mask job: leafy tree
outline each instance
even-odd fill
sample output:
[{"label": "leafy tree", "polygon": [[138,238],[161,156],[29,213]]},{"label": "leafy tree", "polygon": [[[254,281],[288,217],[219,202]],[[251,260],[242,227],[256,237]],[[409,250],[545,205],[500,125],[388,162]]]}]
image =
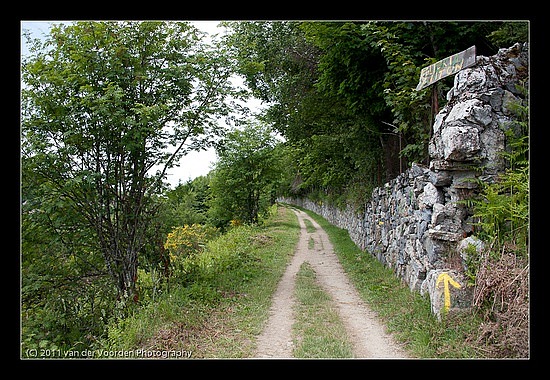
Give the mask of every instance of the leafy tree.
[{"label": "leafy tree", "polygon": [[491,42],[495,43],[499,47],[505,48],[511,46],[517,42],[523,43],[525,42],[529,42],[529,23],[525,21],[508,21],[499,23],[499,27],[495,30],[490,33],[488,37]]},{"label": "leafy tree", "polygon": [[428,159],[427,144],[429,140],[434,117],[444,100],[453,78],[441,81],[427,90],[415,91],[421,68],[447,56],[476,44],[478,54],[493,55],[497,48],[488,36],[504,25],[496,22],[400,22],[376,21],[354,22],[277,22],[227,23],[232,32],[228,40],[237,59],[240,72],[257,96],[270,103],[263,120],[284,136],[288,144],[299,151],[297,170],[291,188],[306,192],[346,198],[346,202],[362,198],[369,193],[369,189],[391,179],[404,170],[411,161],[422,162]]},{"label": "leafy tree", "polygon": [[[45,42],[34,41],[30,58],[24,59],[22,65],[22,165],[25,169],[23,189],[31,189],[37,184],[42,193],[23,192],[23,202],[32,197],[33,212],[44,213],[53,219],[54,215],[44,204],[44,199],[56,199],[75,218],[67,222],[73,229],[94,235],[90,238],[92,249],[101,252],[107,272],[115,283],[119,299],[134,298],[139,253],[147,244],[147,237],[158,207],[155,197],[163,188],[166,170],[176,164],[179,158],[190,150],[203,149],[224,132],[216,123],[219,116],[228,114],[228,107],[224,100],[231,90],[232,63],[221,46],[203,44],[200,33],[187,22],[85,22],[54,26]],[[78,247],[79,240],[70,243]]]},{"label": "leafy tree", "polygon": [[301,94],[309,90],[314,79],[318,49],[307,42],[297,22],[248,22],[226,22],[222,23],[232,32],[227,35],[225,42],[236,58],[238,73],[243,76],[248,87],[254,96],[268,103],[281,103],[290,102],[292,98],[299,100]]},{"label": "leafy tree", "polygon": [[164,209],[168,219],[164,224],[168,227],[182,226],[186,224],[203,224],[207,222],[208,203],[211,198],[209,184],[210,181],[209,176],[200,176],[192,180],[188,180],[187,182],[178,184],[175,188],[165,192],[165,204]]},{"label": "leafy tree", "polygon": [[[293,149],[300,153],[292,155],[297,165],[287,165],[288,170],[294,170],[293,176],[286,191],[299,192],[319,190],[329,192],[339,189],[357,175],[358,160],[352,152],[359,153],[359,157],[372,154],[374,150],[360,146],[368,136],[359,127],[360,122],[348,108],[339,95],[320,91],[316,86],[320,48],[308,41],[298,22],[241,22],[228,24],[233,31],[229,41],[235,52],[241,73],[256,96],[261,98],[271,105],[261,120],[284,136],[287,141],[286,148],[287,154]],[[360,140],[351,147],[348,143],[350,138]],[[316,157],[323,160],[316,163]]]},{"label": "leafy tree", "polygon": [[481,52],[495,53],[496,49],[484,35],[496,28],[497,24],[462,22],[401,22],[369,21],[359,22],[302,23],[301,28],[305,31],[306,39],[320,48],[322,52],[319,58],[317,88],[325,94],[336,94],[344,100],[347,108],[368,127],[373,134],[378,135],[378,144],[385,154],[383,163],[386,171],[383,181],[391,179],[404,169],[410,161],[421,162],[428,159],[427,147],[434,115],[438,112],[438,104],[443,103],[447,87],[443,86],[437,91],[424,90],[419,92],[415,90],[422,67],[475,44]]},{"label": "leafy tree", "polygon": [[212,175],[211,186],[212,198],[210,214],[217,226],[224,227],[231,220],[242,223],[257,224],[262,215],[275,200],[274,190],[279,183],[282,173],[280,166],[280,160],[275,149],[277,140],[268,128],[260,125],[250,125],[243,129],[230,132],[217,149],[218,161]]}]

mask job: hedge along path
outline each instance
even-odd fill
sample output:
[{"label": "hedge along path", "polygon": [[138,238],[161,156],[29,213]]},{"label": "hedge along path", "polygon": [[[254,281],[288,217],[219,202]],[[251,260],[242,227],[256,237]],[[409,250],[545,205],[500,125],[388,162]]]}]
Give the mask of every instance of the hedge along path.
[{"label": "hedge along path", "polygon": [[[375,313],[362,301],[357,291],[348,279],[334,251],[327,234],[317,223],[301,210],[293,209],[298,218],[301,231],[299,241],[291,261],[282,277],[274,294],[267,323],[263,331],[257,339],[256,358],[292,358],[293,347],[292,328],[294,322],[293,317],[293,305],[295,301],[294,291],[296,275],[302,263],[308,261],[316,273],[319,284],[331,297],[336,309],[346,328],[347,333],[353,345],[355,358],[408,358],[406,351],[395,341],[391,335],[385,332],[385,328],[378,320]],[[311,221],[316,231],[308,234],[304,219]],[[307,246],[311,236],[315,244],[312,249]]]}]

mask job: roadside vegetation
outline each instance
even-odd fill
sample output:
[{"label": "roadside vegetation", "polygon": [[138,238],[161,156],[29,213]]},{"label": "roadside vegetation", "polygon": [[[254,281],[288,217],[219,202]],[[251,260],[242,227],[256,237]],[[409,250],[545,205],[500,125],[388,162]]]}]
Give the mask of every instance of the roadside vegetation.
[{"label": "roadside vegetation", "polygon": [[[253,356],[255,336],[259,335],[267,318],[271,298],[297,243],[299,232],[298,220],[287,206],[280,205],[271,207],[271,213],[262,226],[238,226],[209,242],[201,253],[186,259],[186,272],[179,272],[169,290],[160,293],[154,302],[150,299],[129,316],[109,323],[106,337],[93,345],[98,351],[119,352],[126,350],[191,351],[191,358],[245,358]],[[416,358],[486,358],[488,347],[478,342],[478,334],[485,321],[476,313],[461,314],[438,321],[431,311],[429,298],[412,291],[385,266],[369,253],[361,250],[352,242],[347,231],[333,226],[320,216],[307,210],[303,210],[327,232],[342,265],[363,299],[377,314],[390,333]],[[314,271],[305,263],[297,273],[294,336],[296,358],[349,358],[354,357],[344,329],[330,298],[316,282]]]},{"label": "roadside vegetation", "polygon": [[[171,21],[82,21],[54,25],[45,39],[28,40],[30,54],[21,60],[21,230],[20,275],[21,357],[34,357],[37,352],[58,353],[92,349],[178,348],[193,351],[195,357],[245,357],[251,354],[253,336],[260,331],[272,292],[297,241],[298,225],[292,213],[274,203],[278,196],[298,196],[335,203],[361,205],[373,189],[401,172],[410,162],[426,160],[430,126],[452,78],[439,82],[434,90],[413,91],[422,67],[474,44],[487,56],[516,42],[528,42],[528,22],[223,22],[228,34],[209,39],[190,23]],[[488,250],[473,259],[469,275],[472,283],[497,285],[477,288],[475,315],[436,324],[429,312],[428,301],[411,293],[367,253],[353,248],[347,235],[323,222],[344,265],[365,298],[417,357],[525,357],[528,327],[528,172],[528,105],[518,105],[519,120],[509,156],[510,168],[499,183],[482,188],[479,198],[469,200]],[[215,147],[219,160],[210,173],[170,188],[166,182],[167,174],[189,152]],[[257,116],[239,103],[253,95],[269,106]],[[303,289],[313,286],[306,266],[301,273]],[[241,75],[247,90],[234,86],[233,76]],[[310,306],[324,312],[321,294]],[[492,268],[502,275],[497,282],[490,282]],[[299,336],[308,336],[305,319]],[[304,345],[303,356],[317,355]]]},{"label": "roadside vegetation", "polygon": [[295,215],[287,208],[274,206],[270,209],[269,218],[260,226],[237,226],[207,243],[203,251],[183,259],[182,269],[175,274],[175,282],[170,289],[161,293],[155,301],[151,299],[145,300],[142,306],[125,319],[112,321],[108,326],[107,336],[95,345],[97,350],[114,351],[126,350],[191,351],[191,358],[240,358],[253,356],[255,336],[259,335],[267,318],[272,296],[298,241],[299,227]]}]

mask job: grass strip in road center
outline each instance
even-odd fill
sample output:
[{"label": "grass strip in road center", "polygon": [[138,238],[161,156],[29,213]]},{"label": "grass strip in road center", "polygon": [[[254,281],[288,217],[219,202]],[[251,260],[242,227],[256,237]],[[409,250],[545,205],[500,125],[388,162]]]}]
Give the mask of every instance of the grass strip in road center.
[{"label": "grass strip in road center", "polygon": [[331,297],[319,285],[316,280],[316,273],[308,262],[304,262],[297,273],[295,293],[297,300],[294,311],[296,321],[293,327],[294,357],[299,358],[353,358],[352,346],[347,337],[345,327],[332,303]]}]

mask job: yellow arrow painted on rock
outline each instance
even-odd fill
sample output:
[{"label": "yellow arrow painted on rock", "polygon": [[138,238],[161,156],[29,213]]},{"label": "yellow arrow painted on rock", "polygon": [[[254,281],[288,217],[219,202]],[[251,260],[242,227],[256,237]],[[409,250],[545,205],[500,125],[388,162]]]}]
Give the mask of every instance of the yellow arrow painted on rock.
[{"label": "yellow arrow painted on rock", "polygon": [[446,312],[450,309],[451,303],[450,296],[449,283],[454,287],[460,289],[461,285],[459,283],[452,279],[452,277],[446,272],[442,272],[438,277],[436,283],[436,288],[443,280],[444,288],[444,304],[445,312]]}]

